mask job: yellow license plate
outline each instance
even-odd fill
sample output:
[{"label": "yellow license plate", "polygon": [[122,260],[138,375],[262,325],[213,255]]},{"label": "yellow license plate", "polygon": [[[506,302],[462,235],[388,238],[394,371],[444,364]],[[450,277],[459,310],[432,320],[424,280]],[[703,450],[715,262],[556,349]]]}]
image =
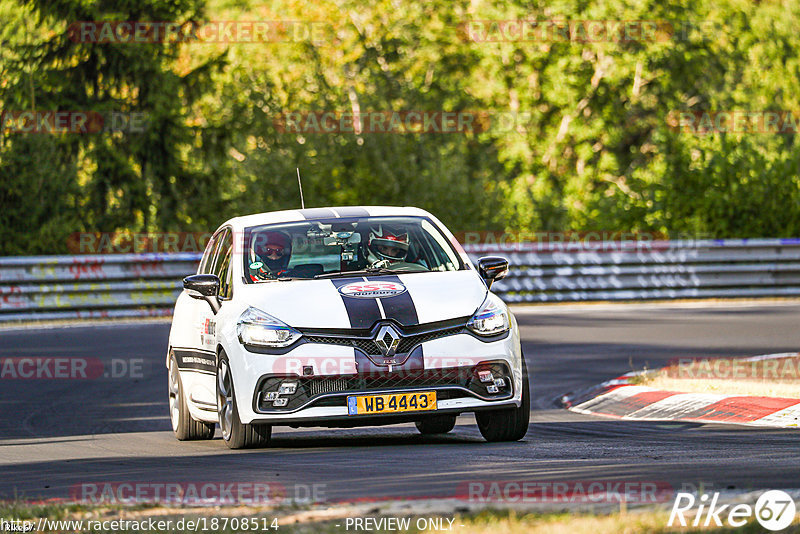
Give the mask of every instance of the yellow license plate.
[{"label": "yellow license plate", "polygon": [[436,392],[414,392],[412,393],[404,393],[364,396],[352,396],[348,397],[348,414],[353,415],[376,414],[418,411],[437,410],[437,405]]}]

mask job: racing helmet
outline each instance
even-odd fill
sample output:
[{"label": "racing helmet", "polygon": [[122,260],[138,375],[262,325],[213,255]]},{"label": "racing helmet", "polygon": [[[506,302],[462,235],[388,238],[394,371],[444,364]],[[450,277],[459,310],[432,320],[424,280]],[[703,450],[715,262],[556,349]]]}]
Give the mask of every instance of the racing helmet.
[{"label": "racing helmet", "polygon": [[292,241],[290,237],[283,232],[275,231],[269,231],[256,234],[253,239],[253,252],[256,260],[261,261],[270,272],[276,272],[285,270],[288,265],[291,255],[291,249]]},{"label": "racing helmet", "polygon": [[370,254],[378,260],[386,260],[394,262],[406,260],[408,254],[410,243],[409,235],[407,230],[403,228],[393,227],[389,225],[382,224],[371,228],[368,241],[368,247]]}]

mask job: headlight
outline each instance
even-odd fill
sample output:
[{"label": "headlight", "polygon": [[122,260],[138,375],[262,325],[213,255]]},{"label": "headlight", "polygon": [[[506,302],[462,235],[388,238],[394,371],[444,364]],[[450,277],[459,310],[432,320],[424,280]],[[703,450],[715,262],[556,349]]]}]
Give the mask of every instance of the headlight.
[{"label": "headlight", "polygon": [[467,328],[481,336],[493,336],[501,334],[509,330],[509,319],[506,306],[499,298],[493,294],[489,293],[487,297],[476,313],[472,317],[467,324]]},{"label": "headlight", "polygon": [[250,306],[240,317],[237,326],[237,331],[240,342],[246,345],[253,345],[274,348],[282,348],[290,345],[300,338],[302,334],[279,320],[264,312]]}]

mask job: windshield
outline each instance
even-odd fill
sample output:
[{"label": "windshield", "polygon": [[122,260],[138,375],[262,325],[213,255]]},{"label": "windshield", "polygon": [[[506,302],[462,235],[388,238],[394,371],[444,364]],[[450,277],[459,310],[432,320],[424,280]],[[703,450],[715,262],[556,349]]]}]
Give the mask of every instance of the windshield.
[{"label": "windshield", "polygon": [[441,231],[428,219],[421,217],[364,217],[356,218],[308,221],[252,227],[245,230],[244,266],[245,282],[250,283],[273,280],[327,278],[363,274],[404,273],[439,271],[454,271],[464,268],[461,259]]}]

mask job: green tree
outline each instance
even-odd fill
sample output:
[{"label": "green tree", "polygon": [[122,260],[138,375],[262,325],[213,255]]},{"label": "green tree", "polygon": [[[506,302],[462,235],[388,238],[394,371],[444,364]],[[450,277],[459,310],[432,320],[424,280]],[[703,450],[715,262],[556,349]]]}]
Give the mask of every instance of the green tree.
[{"label": "green tree", "polygon": [[[186,121],[192,105],[209,88],[210,74],[224,64],[221,56],[209,60],[188,72],[178,74],[175,63],[179,56],[179,44],[171,43],[116,44],[83,42],[69,38],[68,25],[74,21],[192,21],[202,17],[203,4],[192,0],[123,3],[115,6],[74,1],[52,2],[31,0],[18,7],[4,2],[3,10],[17,13],[18,18],[35,17],[38,33],[10,36],[2,71],[9,74],[0,90],[0,100],[5,110],[30,111],[80,111],[101,114],[105,119],[103,132],[55,135],[47,139],[32,139],[40,134],[6,133],[0,155],[1,192],[9,228],[26,233],[24,241],[4,243],[0,253],[26,252],[35,250],[61,252],[66,249],[65,233],[84,231],[204,229],[216,220],[215,212],[219,211],[219,175],[191,163],[198,150],[203,128],[191,127]],[[121,117],[144,117],[144,127],[141,131],[114,130],[125,121],[110,122]],[[52,220],[38,221],[30,215],[50,212]],[[52,231],[56,225],[59,236],[42,236]]]}]

